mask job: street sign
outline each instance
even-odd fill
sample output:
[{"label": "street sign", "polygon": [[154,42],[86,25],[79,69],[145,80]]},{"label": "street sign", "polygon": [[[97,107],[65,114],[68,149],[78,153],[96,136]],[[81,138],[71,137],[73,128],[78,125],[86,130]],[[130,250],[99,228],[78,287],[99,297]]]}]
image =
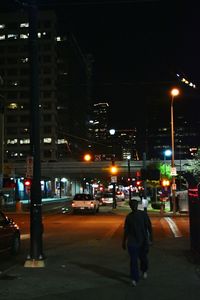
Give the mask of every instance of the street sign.
[{"label": "street sign", "polygon": [[172,167],[171,170],[171,176],[176,176],[177,174],[177,172],[176,167]]},{"label": "street sign", "polygon": [[33,176],[33,158],[32,156],[28,156],[26,160],[26,178],[32,178]]},{"label": "street sign", "polygon": [[111,181],[112,183],[116,183],[117,181],[117,176],[111,176]]},{"label": "street sign", "polygon": [[176,183],[172,184],[172,190],[174,190],[175,192],[176,188],[176,184],[174,184]]}]

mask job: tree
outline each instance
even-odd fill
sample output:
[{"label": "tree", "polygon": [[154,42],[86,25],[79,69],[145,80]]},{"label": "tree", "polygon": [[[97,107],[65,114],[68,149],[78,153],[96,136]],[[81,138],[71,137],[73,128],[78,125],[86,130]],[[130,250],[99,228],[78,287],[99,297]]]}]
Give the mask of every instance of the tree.
[{"label": "tree", "polygon": [[193,175],[192,176],[194,180],[194,181],[198,183],[200,180],[200,149],[199,149],[196,154],[193,160],[191,160],[190,164],[187,166],[186,171],[189,175]]}]

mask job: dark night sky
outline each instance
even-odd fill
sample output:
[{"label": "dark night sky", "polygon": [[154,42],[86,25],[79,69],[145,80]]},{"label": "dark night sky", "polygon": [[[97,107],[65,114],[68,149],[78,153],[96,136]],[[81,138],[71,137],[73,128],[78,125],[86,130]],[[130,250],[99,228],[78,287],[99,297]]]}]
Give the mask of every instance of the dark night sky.
[{"label": "dark night sky", "polygon": [[[169,97],[168,92],[170,88],[177,80],[176,73],[180,72],[190,80],[198,85],[199,81],[200,59],[200,40],[199,36],[200,22],[198,14],[198,1],[157,0],[117,1],[102,1],[98,0],[86,1],[42,0],[37,3],[43,7],[56,8],[59,14],[59,21],[63,27],[63,31],[71,32],[75,35],[80,47],[85,54],[92,53],[94,57],[93,102],[106,101],[110,104],[111,116],[110,122],[112,127],[121,128],[132,127],[150,114],[153,107],[168,119],[169,111]],[[199,89],[193,90],[187,86],[182,86],[183,90],[175,109],[194,113],[193,102],[196,106],[199,96]]]}]

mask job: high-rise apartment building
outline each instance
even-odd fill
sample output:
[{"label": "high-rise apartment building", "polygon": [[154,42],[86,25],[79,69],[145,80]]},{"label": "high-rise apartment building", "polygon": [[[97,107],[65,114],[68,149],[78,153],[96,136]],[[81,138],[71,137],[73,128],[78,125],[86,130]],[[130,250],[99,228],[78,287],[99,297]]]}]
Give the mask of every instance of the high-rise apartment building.
[{"label": "high-rise apartment building", "polygon": [[[29,22],[26,14],[22,12],[16,13],[2,14],[0,26],[0,74],[3,80],[1,87],[1,92],[4,103],[4,135],[5,161],[9,160],[24,160],[30,153],[30,77],[29,54]],[[56,34],[56,19],[54,14],[50,12],[44,12],[39,15],[38,37],[39,59],[39,74],[40,106],[41,118],[40,122],[41,128],[40,134],[41,136],[41,160],[55,160],[57,157],[57,100],[56,91],[57,69],[57,62],[56,49],[57,45]]]},{"label": "high-rise apartment building", "polygon": [[[86,92],[86,86],[82,83],[85,79],[85,71],[81,64],[76,52],[67,36],[63,37],[58,34],[59,30],[55,13],[51,11],[38,11],[38,34],[39,78],[40,126],[41,149],[41,161],[53,161],[67,158],[77,154],[80,150],[81,141],[84,137],[86,125],[86,112],[87,108],[85,104]],[[30,68],[29,45],[29,37],[30,27],[28,15],[25,11],[14,12],[1,14],[0,31],[0,75],[2,79],[1,90],[1,99],[4,103],[4,161],[12,161],[25,160],[30,154]]]}]

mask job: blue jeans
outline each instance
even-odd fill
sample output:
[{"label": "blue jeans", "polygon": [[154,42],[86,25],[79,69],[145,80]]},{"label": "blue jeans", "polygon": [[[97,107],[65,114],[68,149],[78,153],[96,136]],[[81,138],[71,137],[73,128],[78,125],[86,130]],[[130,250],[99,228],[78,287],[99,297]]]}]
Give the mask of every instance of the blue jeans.
[{"label": "blue jeans", "polygon": [[140,263],[140,269],[142,273],[146,272],[148,269],[148,256],[147,258],[148,252],[148,246],[145,242],[144,244],[140,246],[134,245],[129,245],[127,246],[130,258],[130,275],[132,280],[139,281],[139,261]]}]

